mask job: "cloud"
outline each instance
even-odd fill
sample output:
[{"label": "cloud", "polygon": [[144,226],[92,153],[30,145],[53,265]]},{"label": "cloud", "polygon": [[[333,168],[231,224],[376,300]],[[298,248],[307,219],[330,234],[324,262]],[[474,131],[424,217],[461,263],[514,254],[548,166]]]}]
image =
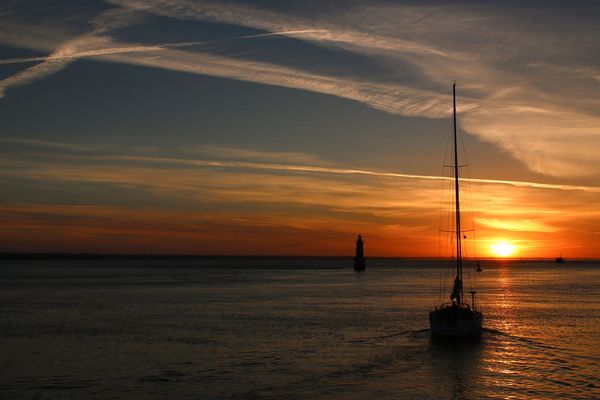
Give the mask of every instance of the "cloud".
[{"label": "cloud", "polygon": [[204,145],[195,147],[187,147],[179,150],[190,155],[222,159],[230,161],[236,161],[243,160],[250,161],[261,160],[262,162],[285,163],[296,163],[304,165],[327,164],[314,155],[302,152],[268,151],[235,147],[229,146]]},{"label": "cloud", "polygon": [[[99,48],[92,50],[72,52],[56,52],[47,56],[25,57],[5,59],[0,59],[0,65],[17,64],[28,63],[42,61],[71,61],[75,59],[90,57],[96,57],[105,55],[129,53],[158,51],[170,48],[177,48],[194,47],[222,42],[232,40],[239,40],[255,38],[260,38],[276,36],[284,36],[308,31],[281,31],[261,34],[236,36],[208,41],[197,41],[185,42],[167,43],[152,45],[136,45],[128,46]],[[107,39],[97,38],[97,40],[105,40],[104,46],[109,46],[113,43]]]},{"label": "cloud", "polygon": [[[541,20],[539,25],[521,22],[528,20],[516,10],[470,7],[372,5],[352,6],[337,14],[324,17],[300,17],[250,6],[205,2],[201,4],[185,0],[158,1],[114,0],[116,4],[136,10],[176,18],[214,21],[266,30],[313,29],[317,32],[298,33],[295,37],[303,40],[340,47],[367,54],[379,51],[391,65],[396,60],[415,66],[426,79],[401,86],[392,82],[384,87],[363,79],[352,79],[344,83],[330,77],[316,76],[317,84],[309,85],[306,74],[290,69],[286,71],[273,66],[269,68],[288,78],[261,79],[253,70],[257,65],[238,63],[237,67],[250,70],[245,73],[233,73],[223,67],[217,75],[326,93],[362,102],[376,108],[403,115],[438,118],[448,115],[447,96],[441,89],[454,79],[459,81],[460,95],[459,104],[465,106],[462,121],[469,132],[504,148],[534,171],[555,176],[575,176],[594,175],[600,166],[596,143],[600,141],[600,119],[596,111],[586,112],[579,104],[600,104],[597,94],[598,70],[587,65],[574,63],[576,59],[585,60],[589,51],[598,45],[588,39],[590,31],[598,31],[597,25],[582,24],[580,34],[576,29],[568,34],[547,29]],[[556,76],[558,89],[566,90],[587,80],[593,87],[584,87],[572,96],[555,96],[545,83]],[[543,73],[536,65],[554,66],[563,63],[566,54],[572,55],[570,70]],[[187,67],[175,54],[176,61],[160,60],[165,68],[175,69],[177,65],[188,72],[211,73]],[[561,20],[564,16],[550,14],[540,16],[553,27],[552,19]],[[461,46],[468,39],[469,47]],[[531,60],[546,60],[537,64]]]},{"label": "cloud", "polygon": [[[0,64],[11,64],[16,63],[42,61],[41,63],[25,69],[0,81],[0,97],[4,97],[6,92],[10,88],[25,85],[47,77],[60,71],[78,58],[100,54],[108,47],[106,43],[111,41],[102,36],[105,32],[142,22],[143,18],[138,12],[120,8],[102,12],[90,21],[93,29],[86,33],[74,36],[59,43],[48,57],[32,57],[17,59],[5,59]],[[49,47],[46,38],[41,44],[38,31],[38,41],[30,47],[37,48]],[[10,34],[8,42],[15,42]],[[4,40],[6,35],[0,35]]]},{"label": "cloud", "polygon": [[77,152],[97,150],[105,146],[93,146],[68,143],[44,140],[12,137],[0,137],[0,143],[15,144],[20,145],[28,147],[34,147],[49,148]]},{"label": "cloud", "polygon": [[426,54],[440,56],[448,56],[447,52],[442,49],[421,42],[385,35],[385,36],[335,23],[333,19],[323,20],[317,17],[304,18],[271,11],[247,5],[231,3],[227,4],[209,1],[200,3],[186,0],[165,1],[161,0],[142,1],[138,0],[110,0],[111,3],[136,11],[180,19],[187,19],[225,23],[274,32],[279,31],[289,31],[289,36],[303,40],[354,47],[359,46],[364,48],[418,54]]},{"label": "cloud", "polygon": [[547,225],[542,222],[536,221],[529,219],[518,219],[514,220],[498,219],[476,218],[475,220],[477,224],[507,231],[541,232],[555,232],[559,229]]},{"label": "cloud", "polygon": [[[244,60],[204,53],[191,53],[173,50],[164,50],[160,52],[150,52],[142,54],[118,54],[105,57],[111,61],[191,73],[215,76],[328,94],[364,103],[374,108],[408,116],[424,116],[436,118],[448,115],[451,99],[447,94],[439,97],[435,93],[425,90],[416,90],[401,84],[386,84],[311,73],[298,69],[266,62]],[[465,102],[461,105],[461,109],[472,109],[478,105]]]},{"label": "cloud", "polygon": [[[121,161],[152,162],[150,163],[184,165],[202,167],[261,169],[279,171],[319,173],[349,175],[360,175],[389,178],[443,181],[453,181],[453,178],[434,175],[422,175],[391,172],[382,172],[358,169],[339,168],[310,165],[298,165],[267,163],[263,162],[224,161],[161,157],[106,155],[99,158],[103,159]],[[488,184],[507,185],[517,187],[547,189],[570,191],[578,190],[586,192],[600,193],[600,187],[579,185],[555,184],[523,181],[470,178],[460,178],[461,181],[479,184]],[[282,155],[269,155],[265,152],[256,152],[240,150],[236,151],[229,149],[231,154],[242,154],[246,157],[259,155],[263,157],[275,157],[275,159],[283,159]]]},{"label": "cloud", "polygon": [[70,62],[64,58],[59,60],[55,60],[47,61],[41,64],[28,68],[0,81],[0,98],[5,96],[6,90],[12,87],[16,87],[26,85],[56,73],[65,68]]},{"label": "cloud", "polygon": [[[106,153],[106,146],[84,146],[76,144],[44,141],[40,140],[4,137],[0,137],[0,142],[20,144],[25,146],[58,148],[75,152],[86,151],[86,155],[45,153],[47,157],[66,160],[85,160],[98,162],[127,163],[146,165],[164,166],[168,168],[180,166],[195,168],[216,168],[242,170],[259,170],[299,173],[358,176],[378,178],[392,178],[414,180],[453,182],[454,178],[445,176],[433,175],[424,175],[337,167],[333,164],[324,162],[314,155],[305,153],[264,151],[223,146],[201,146],[190,149],[184,149],[186,153],[209,155],[215,159],[208,159],[165,157],[157,155],[127,155]],[[460,178],[460,181],[476,185],[497,185],[536,189],[568,191],[579,191],[589,193],[600,193],[600,187],[596,186],[574,185],[512,180],[472,178]],[[302,164],[289,164],[291,160]],[[126,154],[132,151],[121,150]],[[38,157],[44,154],[37,152]]]},{"label": "cloud", "polygon": [[[581,18],[575,8],[562,16],[559,8],[542,9],[536,21],[528,17],[528,8],[426,5],[422,6],[370,3],[355,3],[342,9],[330,8],[319,14],[309,7],[302,13],[277,11],[245,4],[175,0],[112,0],[118,7],[96,18],[95,27],[90,34],[62,42],[50,56],[29,59],[45,60],[42,64],[23,71],[0,83],[0,93],[11,87],[32,82],[64,68],[68,61],[80,57],[99,57],[103,60],[234,79],[322,93],[356,101],[387,112],[407,116],[441,118],[450,116],[449,83],[458,80],[460,119],[463,127],[469,132],[506,150],[535,172],[562,177],[597,176],[600,165],[600,120],[599,73],[591,54],[597,53],[599,28],[592,18]],[[324,70],[316,72],[300,62],[293,66],[279,60],[262,61],[260,54],[211,53],[189,42],[143,45],[115,41],[109,36],[112,29],[137,23],[148,15],[231,24],[264,31],[266,35],[283,35],[328,48],[347,50],[369,58],[389,71],[411,68],[404,76],[373,77],[358,71],[341,76]],[[22,62],[28,59],[11,59],[4,62]],[[49,46],[45,41],[37,47]],[[32,46],[24,39],[24,45]]]},{"label": "cloud", "polygon": [[[146,243],[145,251],[161,247],[157,241],[168,239],[181,253],[184,248],[175,246],[178,238],[191,245],[196,240],[221,246],[238,237],[243,243],[271,240],[273,251],[286,243],[309,243],[321,241],[321,251],[337,252],[349,232],[368,232],[375,254],[433,255],[440,221],[441,188],[451,183],[444,177],[348,169],[317,165],[291,165],[268,163],[262,160],[280,158],[279,153],[227,148],[226,155],[240,154],[246,161],[208,160],[153,156],[125,156],[109,153],[102,149],[84,154],[43,152],[8,154],[4,155],[0,177],[7,188],[15,182],[25,183],[27,187],[40,187],[37,193],[46,193],[33,204],[10,205],[10,200],[5,201],[0,212],[15,236],[4,243],[13,243],[22,232],[31,232],[23,240],[39,237],[33,232],[46,232],[44,243],[54,243],[56,236],[69,237],[73,244],[82,243],[82,237],[90,238],[88,245],[106,243],[98,235],[135,239]],[[510,182],[487,180],[469,180],[471,201],[464,201],[465,225],[470,228],[471,212],[476,215],[474,223],[481,246],[499,236],[516,239],[529,255],[549,254],[555,247],[583,246],[582,254],[593,254],[589,242],[589,233],[595,230],[600,217],[597,207],[599,188],[585,188],[524,182]],[[96,206],[106,203],[105,193],[110,193],[110,206]],[[88,205],[78,208],[67,204]],[[569,236],[562,233],[569,226]],[[55,194],[47,188],[58,188]],[[267,246],[259,248],[270,253]],[[70,195],[75,187],[77,196]],[[315,246],[309,252],[318,253]]]}]

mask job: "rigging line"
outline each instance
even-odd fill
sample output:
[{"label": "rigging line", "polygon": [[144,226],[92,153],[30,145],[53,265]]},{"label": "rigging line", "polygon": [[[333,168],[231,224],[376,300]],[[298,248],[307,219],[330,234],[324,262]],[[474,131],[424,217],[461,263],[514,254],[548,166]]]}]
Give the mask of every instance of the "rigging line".
[{"label": "rigging line", "polygon": [[[463,188],[466,186],[467,195],[465,199],[468,205],[466,212],[467,221],[471,220],[470,221],[474,228],[473,205],[472,187],[470,179],[472,178],[470,172],[470,168],[467,168],[465,171],[468,181],[463,183]],[[468,158],[468,154],[466,148],[463,132],[459,123],[457,128],[460,139],[461,146],[464,159],[467,166],[470,164]]]},{"label": "rigging line", "polygon": [[[477,258],[475,255],[476,249],[475,247],[476,243],[476,236],[475,232],[473,233],[474,239],[474,251],[473,249],[474,254],[474,258],[476,261],[476,263],[478,263]],[[473,290],[477,291],[477,270],[474,275],[474,279],[473,280],[474,284],[474,288]]]},{"label": "rigging line", "polygon": [[[446,189],[444,193],[446,196],[446,208],[445,212],[446,218],[446,226],[453,229],[453,233],[446,233],[446,255],[444,273],[444,287],[451,290],[454,273],[455,250],[454,241],[456,222],[454,218],[454,187],[453,170],[444,170],[448,175],[448,179],[446,183]],[[453,122],[451,119],[448,123],[447,148],[445,156],[445,159],[448,163],[453,162],[454,157],[453,152],[454,137]],[[446,299],[447,292],[441,299]]]},{"label": "rigging line", "polygon": [[460,209],[459,169],[458,167],[459,163],[459,159],[457,145],[457,121],[456,114],[457,116],[456,107],[456,84],[453,82],[453,127],[454,139],[453,143],[454,155],[454,186],[455,198],[456,242],[456,267],[457,279],[459,283],[457,295],[457,302],[459,306],[464,299],[463,283],[464,281],[463,277],[462,248]]},{"label": "rigging line", "polygon": [[[446,257],[448,253],[447,242],[448,244],[448,234],[442,234],[441,228],[438,232],[438,252],[439,258],[438,262],[439,278],[438,304],[442,302],[444,286],[444,282],[447,280],[448,270],[446,263]],[[446,187],[451,185],[451,179],[440,181],[440,203],[438,219],[440,227],[445,227],[450,225],[451,215],[449,211],[450,205],[450,192]],[[452,136],[452,129],[451,125],[448,125],[448,131],[442,159],[444,160],[441,173],[441,176],[445,176],[446,171],[444,167],[446,160],[450,159],[450,147]]]},{"label": "rigging line", "polygon": [[[473,210],[474,210],[473,203],[473,187],[470,183],[467,186],[467,200],[469,208],[468,215],[469,221],[471,225],[472,229],[473,240],[472,242],[473,250],[472,248],[473,259],[476,264],[477,257],[477,250],[476,229],[476,225],[475,218]],[[472,269],[473,282],[476,290],[476,283],[477,273]],[[471,179],[470,173],[470,169],[467,169],[467,177]]]},{"label": "rigging line", "polygon": [[[447,226],[452,229],[452,232],[448,232],[446,236],[446,248],[447,254],[445,270],[445,287],[449,292],[453,287],[456,274],[456,264],[458,261],[458,243],[460,239],[456,233],[457,223],[455,206],[456,202],[455,195],[455,187],[456,183],[454,177],[454,170],[450,170],[444,169],[448,177],[446,195],[446,208]],[[454,131],[454,119],[448,119],[448,134],[447,139],[448,146],[444,164],[447,165],[451,163],[456,164],[454,157],[455,152]]]},{"label": "rigging line", "polygon": [[[441,260],[440,262],[441,258],[440,256],[438,262],[439,277],[439,281],[438,300],[438,305],[440,302],[441,295],[442,281],[442,275]],[[441,255],[441,231],[438,231],[438,255]]]},{"label": "rigging line", "polygon": [[[473,194],[472,190],[470,168],[466,168],[465,172],[467,179],[463,184],[464,189],[466,185],[466,191],[467,197],[463,196],[463,202],[465,199],[468,207],[463,214],[466,218],[467,222],[471,224],[473,235],[473,250],[471,264],[476,261],[476,249],[477,243],[475,235],[475,220],[473,212]],[[468,158],[468,154],[466,150],[464,132],[458,122],[458,116],[456,117],[457,123],[457,131],[460,141],[463,158],[466,166],[469,166],[470,163]],[[477,276],[474,270],[474,265],[471,265],[469,271],[470,279],[476,290],[476,280]],[[468,250],[468,246],[465,246],[465,250]]]}]

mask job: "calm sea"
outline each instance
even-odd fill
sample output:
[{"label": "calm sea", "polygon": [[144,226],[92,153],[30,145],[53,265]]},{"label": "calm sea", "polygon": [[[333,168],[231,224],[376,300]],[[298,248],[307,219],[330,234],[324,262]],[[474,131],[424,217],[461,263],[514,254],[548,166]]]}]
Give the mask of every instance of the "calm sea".
[{"label": "calm sea", "polygon": [[478,342],[433,341],[428,331],[428,312],[440,299],[440,288],[451,276],[434,261],[412,260],[368,260],[368,271],[354,274],[350,259],[253,259],[189,259],[18,261],[0,262],[0,399],[82,399],[414,399],[600,399],[600,263],[593,261],[570,261],[561,265],[543,261],[483,262],[483,273],[466,272],[467,288],[477,285],[477,302],[484,313],[486,330]]}]

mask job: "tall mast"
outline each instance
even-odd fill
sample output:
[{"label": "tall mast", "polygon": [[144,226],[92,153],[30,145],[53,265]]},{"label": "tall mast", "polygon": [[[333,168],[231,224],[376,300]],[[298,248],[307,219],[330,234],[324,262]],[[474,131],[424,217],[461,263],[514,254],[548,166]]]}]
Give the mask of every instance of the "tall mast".
[{"label": "tall mast", "polygon": [[462,282],[462,250],[461,241],[462,237],[461,232],[460,211],[459,190],[459,171],[457,147],[457,133],[456,110],[456,106],[455,83],[453,83],[453,116],[454,138],[454,155],[455,189],[455,204],[456,226],[456,238],[457,236],[456,245],[456,255],[457,253],[456,262],[457,275],[456,279],[460,281],[460,288],[459,288],[457,301],[459,305],[461,304],[463,295]]}]

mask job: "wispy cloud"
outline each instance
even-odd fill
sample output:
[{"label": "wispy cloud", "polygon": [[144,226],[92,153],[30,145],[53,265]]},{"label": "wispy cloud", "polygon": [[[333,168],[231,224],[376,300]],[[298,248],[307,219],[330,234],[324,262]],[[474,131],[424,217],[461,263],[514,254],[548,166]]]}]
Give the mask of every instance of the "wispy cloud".
[{"label": "wispy cloud", "polygon": [[331,19],[323,20],[317,17],[307,18],[296,17],[292,15],[275,12],[247,5],[231,3],[225,6],[221,3],[208,1],[200,3],[186,0],[160,1],[118,0],[109,0],[114,4],[137,11],[180,19],[191,19],[218,22],[244,26],[273,32],[280,31],[289,31],[289,36],[304,40],[355,47],[358,46],[371,49],[441,56],[447,56],[448,52],[443,49],[417,41],[404,39],[388,35],[381,35],[376,33],[354,28],[349,25],[337,24]]},{"label": "wispy cloud", "polygon": [[0,98],[5,96],[5,93],[8,88],[26,85],[56,73],[65,68],[69,64],[68,60],[63,59],[59,60],[47,61],[41,64],[28,68],[0,81]]},{"label": "wispy cloud", "polygon": [[[322,173],[348,175],[359,175],[394,178],[445,181],[451,181],[454,179],[448,177],[432,175],[426,175],[408,174],[392,172],[382,172],[357,169],[337,168],[309,165],[297,165],[255,162],[229,161],[205,160],[161,157],[132,156],[107,155],[99,157],[102,159],[108,159],[118,161],[129,161],[174,164],[202,167],[236,168],[257,169],[297,172]],[[600,187],[591,186],[552,184],[535,182],[508,180],[487,179],[471,178],[460,178],[461,181],[474,183],[489,184],[508,185],[518,187],[523,187],[560,190],[568,191],[577,190],[588,192],[600,193]]]},{"label": "wispy cloud", "polygon": [[[201,146],[194,149],[186,149],[186,153],[211,155],[218,158],[214,159],[180,158],[158,156],[113,154],[107,153],[105,146],[84,146],[76,144],[17,138],[0,137],[0,142],[12,143],[36,147],[52,147],[75,151],[96,151],[85,155],[69,154],[62,155],[47,153],[48,157],[76,160],[84,160],[100,162],[123,162],[149,165],[184,166],[202,168],[213,168],[279,171],[294,173],[371,176],[377,178],[393,178],[413,180],[440,181],[452,182],[454,178],[436,175],[425,175],[373,170],[335,167],[332,163],[325,163],[316,156],[304,153],[262,151],[258,150],[219,146]],[[505,185],[520,188],[526,188],[568,191],[579,191],[591,193],[600,193],[600,187],[596,186],[574,185],[512,180],[472,178],[459,178],[463,182],[484,185]],[[301,164],[289,164],[290,160],[303,163]],[[276,162],[285,160],[287,163]]]},{"label": "wispy cloud", "polygon": [[[27,68],[19,72],[0,81],[0,97],[4,97],[6,91],[10,88],[25,85],[36,81],[58,72],[63,69],[76,59],[78,54],[94,53],[95,50],[86,50],[90,48],[103,48],[105,40],[101,35],[106,32],[116,28],[132,25],[135,22],[139,22],[140,18],[138,14],[127,9],[120,9],[116,10],[110,10],[100,14],[90,22],[93,28],[90,32],[73,37],[59,44],[49,56],[30,61],[42,61],[41,63]],[[17,60],[13,59],[5,63],[13,63]]]},{"label": "wispy cloud", "polygon": [[[47,62],[54,61],[69,61],[75,59],[90,57],[96,57],[105,55],[129,53],[144,52],[153,52],[171,48],[197,47],[226,41],[268,37],[277,36],[285,36],[297,34],[301,32],[305,33],[310,31],[314,32],[318,30],[306,30],[302,31],[285,31],[251,35],[246,35],[236,36],[208,41],[197,41],[185,42],[167,43],[152,45],[138,45],[118,47],[113,47],[99,48],[92,50],[69,52],[56,52],[47,56],[25,57],[18,58],[0,59],[0,65],[29,63],[43,61]],[[109,46],[112,42],[102,38],[97,38],[98,41],[105,41],[104,45]]]},{"label": "wispy cloud", "polygon": [[[173,244],[185,237],[190,249],[194,239],[221,246],[235,238],[242,238],[247,244],[261,239],[259,232],[278,235],[271,237],[272,247],[259,247],[266,252],[273,252],[287,241],[307,244],[315,233],[322,239],[321,248],[335,253],[340,246],[340,238],[347,237],[349,232],[369,233],[376,254],[396,254],[389,249],[411,255],[429,254],[437,239],[440,205],[440,188],[449,182],[446,177],[350,169],[327,166],[266,163],[260,159],[279,159],[278,153],[229,148],[229,154],[242,154],[248,161],[209,160],[154,156],[126,156],[99,151],[79,155],[68,152],[26,153],[4,156],[0,176],[6,185],[16,181],[62,188],[59,197],[51,196],[34,205],[2,205],[0,215],[13,232],[36,231],[49,235],[47,243],[53,243],[51,236],[65,228],[72,235],[79,234],[90,238],[89,245],[104,243],[97,235],[104,234],[135,237],[147,244],[164,239]],[[535,183],[486,180],[465,180],[469,185],[474,209],[465,203],[467,216],[475,210],[478,237],[488,240],[516,232],[523,246],[530,246],[527,254],[538,255],[552,250],[544,240],[569,226],[572,233],[564,236],[564,246],[584,245],[589,242],[585,232],[593,231],[600,217],[596,206],[600,189]],[[111,206],[95,207],[55,206],[56,202],[75,201],[69,195],[70,187],[97,187],[104,190],[94,190],[85,198],[101,205],[107,186],[119,189],[111,191]],[[132,207],[131,196],[137,199]],[[210,237],[211,226],[216,233]],[[80,237],[74,243],[83,243]]]},{"label": "wispy cloud", "polygon": [[23,145],[23,146],[59,149],[78,152],[84,151],[88,151],[97,150],[106,146],[94,146],[52,141],[46,140],[32,139],[13,137],[0,137],[0,143]]},{"label": "wispy cloud", "polygon": [[300,152],[276,151],[270,151],[236,147],[228,146],[206,145],[182,148],[180,151],[193,156],[199,156],[211,158],[218,157],[218,160],[238,161],[245,160],[249,161],[260,160],[263,162],[284,163],[296,163],[304,165],[319,165],[328,164],[312,154]]},{"label": "wispy cloud", "polygon": [[[407,115],[438,117],[448,114],[447,99],[444,92],[427,90],[426,87],[443,87],[453,79],[458,79],[463,93],[480,93],[475,97],[461,95],[459,102],[473,111],[462,116],[463,124],[470,132],[499,145],[527,164],[532,170],[550,175],[567,176],[594,174],[599,168],[596,145],[582,145],[600,141],[600,119],[596,112],[588,113],[574,104],[582,104],[581,95],[585,93],[587,105],[598,104],[597,90],[579,90],[574,97],[556,97],[543,83],[557,74],[539,74],[540,70],[526,67],[531,59],[546,60],[546,64],[561,54],[573,54],[573,59],[582,58],[594,44],[573,32],[565,36],[551,30],[542,34],[533,27],[519,23],[519,14],[507,20],[505,12],[497,19],[498,10],[467,7],[371,5],[346,9],[334,18],[302,17],[279,13],[246,5],[225,5],[211,2],[199,4],[184,0],[142,2],[137,0],[113,0],[116,4],[133,9],[175,18],[209,20],[267,30],[303,29],[312,28],[318,32],[298,33],[295,37],[308,41],[347,48],[360,53],[383,52],[389,61],[398,60],[415,66],[426,79],[421,84],[378,86],[362,79],[342,82],[317,75],[317,84],[303,83],[309,77],[299,71],[274,69],[289,79],[258,80],[252,70],[257,66],[238,62],[236,67],[249,70],[245,73],[231,74],[225,69],[219,70],[218,75],[322,92],[359,101],[385,111]],[[597,83],[597,69],[575,64],[570,73],[560,75],[558,87],[565,89],[581,80]],[[459,47],[464,36],[478,38],[470,43],[470,48]],[[551,35],[555,46],[551,49],[544,45]],[[174,64],[162,59],[165,68],[174,68]],[[182,65],[178,54],[173,61],[176,65]],[[587,32],[598,29],[585,24]],[[182,66],[185,71],[194,72],[193,68]],[[515,63],[519,68],[506,68]],[[559,18],[547,14],[546,19]],[[405,37],[417,38],[408,42]]]},{"label": "wispy cloud", "polygon": [[507,231],[537,232],[556,232],[558,228],[546,225],[542,222],[536,221],[529,219],[519,219],[515,220],[497,219],[475,218],[477,224]]},{"label": "wispy cloud", "polygon": [[[44,61],[0,82],[0,94],[8,88],[32,82],[60,70],[70,61],[82,57],[99,57],[103,60],[215,76],[317,92],[353,100],[387,112],[408,116],[438,118],[448,116],[450,100],[447,87],[452,80],[458,80],[462,125],[468,132],[503,148],[534,171],[555,176],[596,176],[600,166],[600,130],[598,71],[588,57],[597,47],[598,25],[587,20],[577,22],[575,30],[546,29],[557,21],[575,19],[574,15],[557,15],[553,9],[541,14],[538,21],[531,21],[517,9],[494,7],[483,8],[466,5],[448,7],[437,5],[417,6],[371,3],[354,3],[343,10],[328,9],[328,14],[282,12],[245,4],[175,0],[112,0],[118,7],[96,18],[96,27],[89,33],[58,43],[50,56],[3,60],[7,63]],[[339,76],[326,71],[316,72],[299,63],[294,66],[275,61],[261,61],[260,55],[214,54],[197,47],[201,42],[162,43],[151,45],[119,42],[110,38],[111,29],[137,23],[147,15],[238,25],[266,32],[245,37],[283,35],[329,48],[339,48],[369,57],[389,70],[402,69],[408,65],[415,71],[400,80],[393,77],[386,81],[359,74]],[[561,67],[568,58],[568,69]]]},{"label": "wispy cloud", "polygon": [[[402,84],[386,84],[317,74],[298,69],[266,62],[244,60],[204,53],[191,53],[173,50],[165,50],[158,53],[110,55],[106,58],[112,61],[192,73],[230,78],[240,80],[317,92],[357,101],[388,112],[411,116],[426,116],[435,118],[448,115],[450,100],[448,94],[440,95],[428,90],[416,90]],[[466,101],[461,106],[461,110],[474,109],[478,104]]]}]

